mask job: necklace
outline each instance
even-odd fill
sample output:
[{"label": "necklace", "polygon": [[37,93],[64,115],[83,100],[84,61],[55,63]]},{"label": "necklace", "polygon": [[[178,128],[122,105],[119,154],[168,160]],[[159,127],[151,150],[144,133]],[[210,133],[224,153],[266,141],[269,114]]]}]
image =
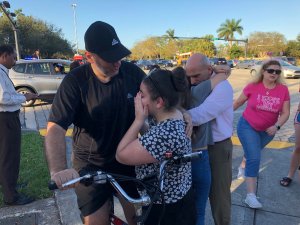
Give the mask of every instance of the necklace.
[{"label": "necklace", "polygon": [[273,84],[275,85],[271,85],[273,86],[269,88],[265,86],[266,91],[266,95],[269,95],[271,90],[275,88],[276,84]]}]

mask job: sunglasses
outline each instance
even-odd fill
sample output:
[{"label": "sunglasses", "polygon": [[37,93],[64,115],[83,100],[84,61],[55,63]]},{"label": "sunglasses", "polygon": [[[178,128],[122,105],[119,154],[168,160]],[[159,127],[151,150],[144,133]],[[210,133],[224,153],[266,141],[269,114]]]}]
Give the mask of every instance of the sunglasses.
[{"label": "sunglasses", "polygon": [[280,75],[282,71],[280,70],[270,69],[266,69],[266,70],[268,73],[273,74]]}]

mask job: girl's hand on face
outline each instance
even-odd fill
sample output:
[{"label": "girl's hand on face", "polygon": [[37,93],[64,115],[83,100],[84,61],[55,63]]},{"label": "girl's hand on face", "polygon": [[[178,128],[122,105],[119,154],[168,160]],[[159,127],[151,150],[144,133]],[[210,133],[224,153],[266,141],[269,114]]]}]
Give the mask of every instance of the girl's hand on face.
[{"label": "girl's hand on face", "polygon": [[135,114],[136,120],[139,120],[144,122],[148,116],[148,108],[147,106],[143,106],[142,101],[141,93],[139,92],[138,92],[134,100],[135,100]]}]

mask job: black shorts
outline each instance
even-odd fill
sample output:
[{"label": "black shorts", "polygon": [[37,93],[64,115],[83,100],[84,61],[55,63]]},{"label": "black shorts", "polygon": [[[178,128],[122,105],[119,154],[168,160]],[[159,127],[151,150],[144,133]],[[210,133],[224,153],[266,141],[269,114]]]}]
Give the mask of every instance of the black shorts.
[{"label": "black shorts", "polygon": [[[77,196],[78,205],[82,215],[85,217],[93,213],[103,206],[106,201],[111,198],[115,191],[108,182],[105,184],[99,184],[86,186],[83,184],[79,184],[75,189]],[[112,163],[104,167],[98,167],[85,162],[74,159],[73,162],[73,167],[78,171],[87,166],[95,168],[95,170],[100,169],[106,172],[124,175],[132,177],[136,177],[135,175],[135,171],[133,166],[128,166],[121,164],[117,162]],[[130,197],[137,198],[139,197],[135,184],[131,181],[122,181],[118,182]]]},{"label": "black shorts", "polygon": [[[165,208],[160,204],[153,204],[153,205],[148,216],[146,220],[145,225],[157,225],[161,217],[161,220],[160,225],[195,225],[196,223],[196,211],[194,193],[192,188],[190,188],[190,189],[184,197],[175,203],[167,204],[165,204]],[[142,211],[147,210],[148,207],[144,207]]]}]

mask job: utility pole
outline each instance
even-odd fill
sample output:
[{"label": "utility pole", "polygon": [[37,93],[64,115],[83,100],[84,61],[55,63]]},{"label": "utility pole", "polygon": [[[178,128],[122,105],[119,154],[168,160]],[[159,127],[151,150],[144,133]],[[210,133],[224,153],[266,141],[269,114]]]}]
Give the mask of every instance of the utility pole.
[{"label": "utility pole", "polygon": [[77,5],[77,3],[76,5],[75,3],[71,5],[73,9],[73,13],[74,27],[75,44],[76,46],[76,54],[79,54],[78,46],[77,31],[76,15],[76,11],[75,9]]},{"label": "utility pole", "polygon": [[9,20],[12,26],[14,34],[15,42],[16,51],[17,55],[17,60],[20,60],[19,48],[18,41],[17,31],[16,22],[17,21],[13,20],[13,16],[14,17],[17,15],[14,13],[10,13],[8,9],[10,8],[10,3],[7,1],[2,1],[4,2],[0,2],[0,7]]}]

